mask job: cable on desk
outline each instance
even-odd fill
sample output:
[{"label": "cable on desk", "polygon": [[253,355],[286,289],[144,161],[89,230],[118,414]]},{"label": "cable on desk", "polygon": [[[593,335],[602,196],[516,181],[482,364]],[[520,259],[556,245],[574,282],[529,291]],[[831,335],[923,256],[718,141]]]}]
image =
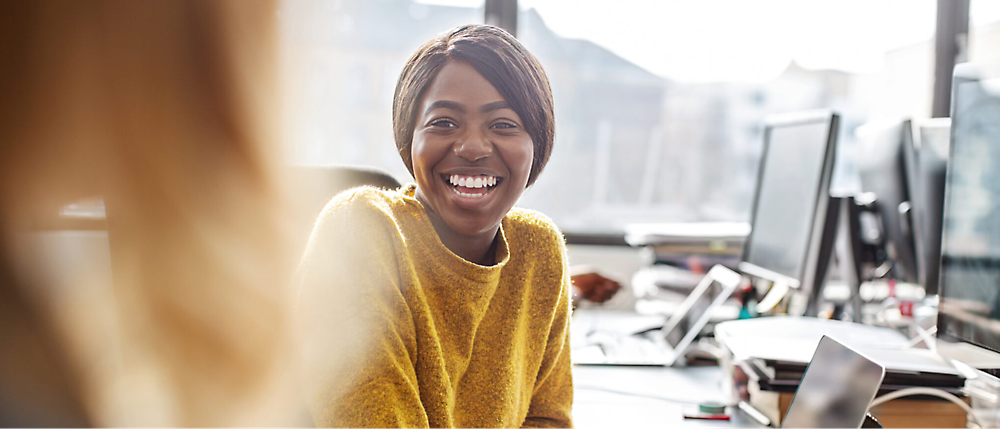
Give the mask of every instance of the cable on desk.
[{"label": "cable on desk", "polygon": [[968,418],[972,420],[978,427],[982,428],[986,427],[975,417],[972,407],[953,394],[938,389],[923,387],[912,387],[902,389],[888,393],[879,397],[872,401],[868,410],[891,400],[906,396],[919,395],[924,395],[935,396],[949,401],[961,407],[967,414]]},{"label": "cable on desk", "polygon": [[917,336],[911,339],[906,348],[912,348],[921,343],[922,342],[927,345],[929,350],[936,352],[936,344],[932,337],[937,331],[937,326],[933,326],[929,329],[925,330],[915,323],[913,326],[917,332]]},{"label": "cable on desk", "polygon": [[585,385],[575,385],[574,388],[577,389],[591,390],[637,397],[658,400],[686,405],[698,405],[698,402],[693,402],[676,398],[672,398],[660,396],[642,394],[606,388],[605,387]]}]

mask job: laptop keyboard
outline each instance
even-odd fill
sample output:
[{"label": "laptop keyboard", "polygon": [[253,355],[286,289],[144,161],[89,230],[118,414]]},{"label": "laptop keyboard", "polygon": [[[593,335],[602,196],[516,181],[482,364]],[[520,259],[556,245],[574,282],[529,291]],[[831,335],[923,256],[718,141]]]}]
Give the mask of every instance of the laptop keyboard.
[{"label": "laptop keyboard", "polygon": [[645,337],[635,336],[615,335],[604,332],[596,331],[587,336],[586,346],[573,350],[572,354],[574,363],[584,365],[669,365],[670,353],[665,347]]}]

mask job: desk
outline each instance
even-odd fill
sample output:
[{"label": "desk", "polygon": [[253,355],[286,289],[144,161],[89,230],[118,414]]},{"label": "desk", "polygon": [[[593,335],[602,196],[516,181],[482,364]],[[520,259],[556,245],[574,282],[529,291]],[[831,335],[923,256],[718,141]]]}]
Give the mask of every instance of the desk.
[{"label": "desk", "polygon": [[574,425],[578,428],[637,427],[718,427],[723,428],[746,427],[764,427],[740,410],[731,408],[731,421],[719,421],[683,419],[683,411],[686,404],[722,400],[722,372],[720,366],[682,368],[666,367],[584,366],[574,366],[573,372],[575,385],[573,415]]}]

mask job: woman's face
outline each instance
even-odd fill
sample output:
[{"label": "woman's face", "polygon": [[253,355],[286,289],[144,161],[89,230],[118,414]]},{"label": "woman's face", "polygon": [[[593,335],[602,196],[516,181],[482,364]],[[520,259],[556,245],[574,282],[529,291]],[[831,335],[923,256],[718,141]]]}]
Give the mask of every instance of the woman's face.
[{"label": "woman's face", "polygon": [[469,64],[464,62],[448,62],[427,88],[418,109],[411,151],[414,174],[418,186],[416,197],[429,209],[432,217],[460,236],[493,238],[500,222],[522,194],[527,184],[532,162],[533,144],[519,116],[493,86]]}]

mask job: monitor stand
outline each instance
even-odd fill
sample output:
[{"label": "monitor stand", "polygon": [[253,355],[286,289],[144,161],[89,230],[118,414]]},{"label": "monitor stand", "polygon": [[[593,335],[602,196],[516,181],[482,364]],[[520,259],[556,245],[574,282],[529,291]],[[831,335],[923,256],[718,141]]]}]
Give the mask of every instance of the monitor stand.
[{"label": "monitor stand", "polygon": [[790,289],[789,283],[782,281],[774,281],[767,293],[756,306],[755,309],[758,314],[762,314],[771,310],[783,299]]}]

